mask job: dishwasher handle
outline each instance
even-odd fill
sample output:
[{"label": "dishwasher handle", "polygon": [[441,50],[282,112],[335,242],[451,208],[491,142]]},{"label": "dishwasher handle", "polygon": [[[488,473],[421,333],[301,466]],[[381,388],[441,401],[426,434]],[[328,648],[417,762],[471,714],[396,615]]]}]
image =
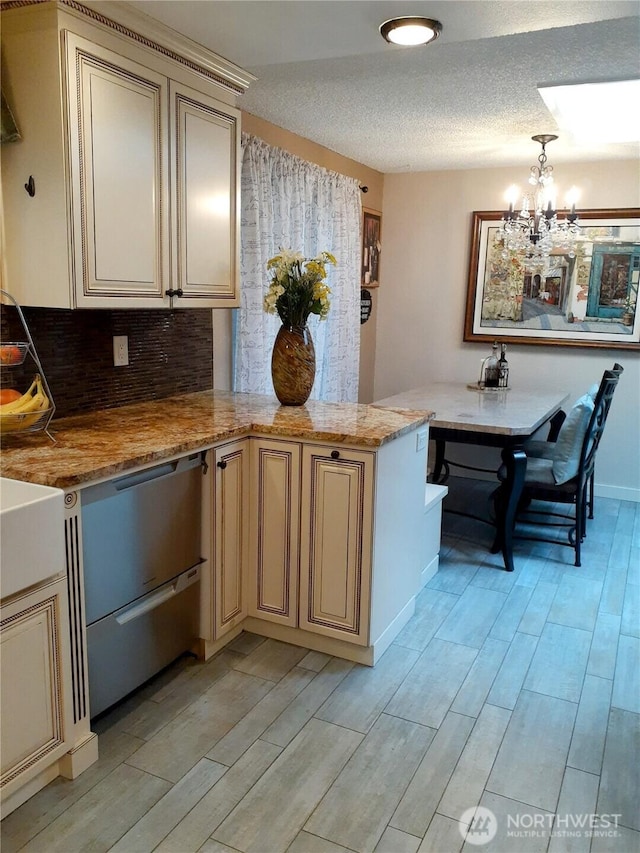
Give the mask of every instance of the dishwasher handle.
[{"label": "dishwasher handle", "polygon": [[113,485],[116,491],[122,491],[151,481],[156,480],[180,471],[185,471],[198,466],[200,463],[200,458],[199,454],[194,454],[188,457],[163,463],[159,465],[130,474],[114,480]]},{"label": "dishwasher handle", "polygon": [[142,598],[123,608],[115,615],[116,623],[122,625],[141,617],[155,609],[199,581],[200,577],[200,568],[197,566],[170,582],[149,593]]}]

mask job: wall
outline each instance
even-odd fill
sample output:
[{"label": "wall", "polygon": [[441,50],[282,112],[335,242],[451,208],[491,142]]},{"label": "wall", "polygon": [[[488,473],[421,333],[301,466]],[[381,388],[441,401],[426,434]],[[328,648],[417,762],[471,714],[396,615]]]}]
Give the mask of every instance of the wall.
[{"label": "wall", "polygon": [[[308,161],[328,169],[357,179],[361,185],[368,187],[368,192],[362,195],[363,206],[378,211],[382,209],[383,183],[383,174],[254,116],[248,113],[242,113],[242,130],[263,139],[270,145],[281,148]],[[221,389],[231,389],[232,377],[231,346],[231,311],[214,311],[214,377],[215,387]],[[360,359],[360,379],[359,398],[361,402],[373,401],[373,385],[376,336],[377,290],[371,291],[373,297],[372,312],[369,321],[361,326]],[[381,263],[382,276],[385,269]]]},{"label": "wall", "polygon": [[[212,344],[212,313],[210,309],[170,310],[71,310],[24,308],[23,313],[56,406],[55,418],[185,393],[210,389],[213,385]],[[25,391],[34,375],[34,362],[28,357],[22,367],[3,368],[1,377],[3,386]],[[25,340],[25,334],[15,307],[4,304],[0,313],[2,341]],[[115,368],[113,364],[113,335],[128,335],[129,365]]]},{"label": "wall", "polygon": [[[488,354],[487,344],[463,343],[463,334],[472,210],[501,210],[504,191],[517,179],[526,180],[526,169],[507,168],[385,175],[383,204],[385,283],[380,287],[376,336],[374,396],[375,400],[434,380],[476,381],[481,356]],[[596,474],[599,494],[640,501],[640,353],[622,350],[524,345],[509,346],[510,382],[524,387],[528,384],[548,384],[567,391],[575,400],[617,360],[626,368],[616,393],[598,455]],[[582,208],[637,207],[640,203],[640,174],[636,160],[611,162],[562,164],[555,169],[562,187],[580,186]]]}]

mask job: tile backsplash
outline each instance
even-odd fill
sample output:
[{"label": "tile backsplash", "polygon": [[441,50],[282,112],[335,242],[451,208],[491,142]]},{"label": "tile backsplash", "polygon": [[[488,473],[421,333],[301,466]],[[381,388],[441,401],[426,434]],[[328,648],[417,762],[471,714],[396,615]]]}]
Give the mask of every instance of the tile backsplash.
[{"label": "tile backsplash", "polygon": [[[185,393],[213,388],[212,315],[211,309],[157,310],[75,310],[23,308],[23,313],[56,406],[55,418]],[[26,390],[35,372],[34,362],[28,357],[22,367],[2,368],[2,386]],[[1,341],[24,340],[24,332],[15,306],[1,305]],[[129,366],[115,368],[113,364],[113,338],[116,334],[128,336]]]}]

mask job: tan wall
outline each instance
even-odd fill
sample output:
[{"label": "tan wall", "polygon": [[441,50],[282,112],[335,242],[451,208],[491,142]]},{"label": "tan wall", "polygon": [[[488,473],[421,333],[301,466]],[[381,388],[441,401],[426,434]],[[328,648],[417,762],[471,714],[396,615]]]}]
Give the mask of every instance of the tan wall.
[{"label": "tan wall", "polygon": [[[242,113],[242,127],[243,131],[259,137],[271,145],[285,150],[308,161],[328,169],[357,179],[361,186],[368,186],[368,192],[362,195],[363,207],[378,211],[382,211],[383,193],[383,174],[306,139],[269,123],[248,113]],[[371,402],[373,398],[374,365],[376,340],[377,289],[372,289],[373,302],[371,318],[361,326],[359,400],[363,402]],[[384,275],[384,269],[381,262],[382,275]]]},{"label": "tan wall", "polygon": [[[375,364],[374,399],[379,399],[433,380],[476,381],[481,356],[488,354],[486,344],[463,343],[463,336],[472,210],[500,210],[505,189],[516,180],[525,181],[527,169],[510,168],[385,175],[383,212],[385,277],[393,270],[393,286],[381,286],[379,294]],[[622,350],[523,345],[509,346],[510,382],[521,386],[544,383],[567,391],[574,401],[617,360],[625,367],[599,452],[596,477],[600,492],[634,500],[640,500],[640,353]],[[640,205],[640,174],[637,161],[561,164],[556,166],[556,181],[563,187],[580,186],[582,208],[636,207]]]}]

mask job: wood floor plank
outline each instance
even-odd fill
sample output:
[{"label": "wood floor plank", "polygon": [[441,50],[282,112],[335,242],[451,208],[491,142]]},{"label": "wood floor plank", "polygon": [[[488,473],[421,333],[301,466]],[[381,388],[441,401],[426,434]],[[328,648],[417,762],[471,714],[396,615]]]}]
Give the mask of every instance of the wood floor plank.
[{"label": "wood floor plank", "polygon": [[69,853],[76,850],[85,853],[104,853],[144,815],[172,786],[166,781],[122,763],[69,808],[61,814],[45,829],[26,844],[22,849],[27,853]]},{"label": "wood floor plank", "polygon": [[[495,817],[496,834],[492,840],[486,843],[482,824],[479,834],[474,834],[474,844],[467,840],[462,849],[463,853],[475,853],[479,850],[495,853],[545,853],[550,838],[553,813],[510,798],[487,792],[483,795],[480,805],[492,812]],[[541,822],[540,827],[536,826],[535,821]]]},{"label": "wood floor plank", "polygon": [[640,832],[621,826],[616,826],[613,830],[609,829],[604,829],[594,832],[591,847],[591,853],[626,853],[626,851],[636,851],[640,850]]},{"label": "wood floor plank", "polygon": [[442,853],[447,850],[447,853],[458,853],[462,848],[464,841],[461,834],[458,821],[435,813],[417,853]]},{"label": "wood floor plank", "polygon": [[183,818],[156,849],[156,853],[195,853],[217,827],[224,820],[264,773],[281,752],[280,747],[258,740],[244,754]]},{"label": "wood floor plank", "polygon": [[533,593],[533,587],[514,585],[509,594],[504,606],[493,625],[488,637],[500,640],[511,642],[516,634],[519,625]]},{"label": "wood floor plank", "polygon": [[247,657],[237,661],[233,668],[250,675],[277,682],[283,677],[306,656],[309,650],[273,639],[268,639],[263,643],[259,644]]},{"label": "wood floor plank", "polygon": [[571,821],[584,815],[595,815],[598,792],[599,776],[567,767],[561,789],[556,818],[547,853],[589,853],[591,846],[590,827],[578,828]]},{"label": "wood floor plank", "polygon": [[176,783],[201,758],[274,686],[273,682],[232,670],[140,748],[128,761],[133,766]]},{"label": "wood floor plank", "polygon": [[395,638],[394,644],[419,651],[423,651],[458,600],[459,596],[437,589],[426,586],[416,598],[416,609],[414,615]]},{"label": "wood floor plank", "polygon": [[395,717],[382,714],[352,756],[304,827],[308,831],[361,853],[372,853],[430,743],[435,733],[432,729]]},{"label": "wood floor plank", "polygon": [[509,647],[509,643],[489,637],[480,650],[451,707],[452,711],[474,717],[479,715]]},{"label": "wood floor plank", "polygon": [[449,712],[438,730],[415,774],[390,820],[390,825],[407,833],[420,837],[424,836],[466,743],[475,721],[472,718]]},{"label": "wood floor plank", "polygon": [[333,657],[323,670],[312,680],[267,729],[263,734],[262,738],[283,747],[288,745],[308,721],[323,704],[354,667],[352,662]]},{"label": "wood floor plank", "polygon": [[619,823],[631,829],[640,830],[640,809],[638,809],[638,793],[640,786],[640,715],[629,711],[611,707],[603,761],[597,808],[599,814],[620,814]]},{"label": "wood floor plank", "polygon": [[555,811],[563,776],[577,709],[577,705],[562,699],[522,690],[505,734],[486,787],[488,791],[549,811]]},{"label": "wood floor plank", "polygon": [[599,608],[600,612],[610,613],[616,615],[621,615],[623,610],[626,587],[627,568],[621,569],[608,569],[605,579]]},{"label": "wood floor plank", "polygon": [[411,671],[410,677],[406,678],[385,707],[385,712],[437,729],[444,719],[455,697],[463,683],[477,655],[477,649],[434,638],[422,654]]},{"label": "wood floor plank", "polygon": [[617,654],[617,648],[621,622],[621,614],[617,615],[599,612],[594,630],[587,668],[587,674],[603,678],[613,679],[615,672],[615,666]]},{"label": "wood floor plank", "polygon": [[387,827],[384,832],[373,853],[416,853],[421,842],[421,839],[403,832],[392,827]]},{"label": "wood floor plank", "polygon": [[621,634],[619,638],[612,696],[612,706],[636,713],[640,713],[640,639]]},{"label": "wood floor plank", "polygon": [[207,758],[230,766],[257,740],[274,720],[289,706],[292,701],[313,679],[316,673],[312,670],[294,667],[225,735],[217,743],[207,754]]},{"label": "wood floor plank", "polygon": [[565,626],[549,622],[544,628],[534,654],[523,688],[577,703],[580,697],[589,654],[592,635],[590,631]]},{"label": "wood floor plank", "polygon": [[309,651],[301,660],[298,665],[299,667],[317,672],[321,671],[331,659],[331,655],[315,651]]},{"label": "wood floor plank", "polygon": [[631,583],[627,580],[621,623],[621,633],[638,638],[640,638],[640,586]]},{"label": "wood floor plank", "polygon": [[300,831],[296,837],[287,849],[287,853],[351,853],[342,846],[304,831]]},{"label": "wood floor plank", "polygon": [[582,690],[567,763],[569,767],[594,774],[600,774],[611,700],[612,682],[609,680],[587,675]]},{"label": "wood floor plank", "polygon": [[556,623],[566,626],[585,630],[592,631],[595,625],[604,582],[585,579],[583,575],[577,577],[565,574],[560,582],[547,618],[549,622]]},{"label": "wood floor plank", "polygon": [[513,710],[515,706],[539,639],[531,634],[517,633],[507,652],[486,700],[490,704]]},{"label": "wood floor plank", "polygon": [[557,584],[540,581],[537,585],[532,595],[518,627],[518,632],[540,636],[546,622],[548,613],[550,609],[557,590]]},{"label": "wood floor plank", "polygon": [[488,778],[511,716],[511,712],[503,708],[489,705],[485,705],[469,737],[452,776],[444,792],[438,807],[439,814],[458,820],[466,810],[479,804]]},{"label": "wood floor plank", "polygon": [[225,766],[204,758],[200,761],[175,785],[139,820],[124,835],[111,849],[109,853],[151,853],[159,844],[227,771]]},{"label": "wood floor plank", "polygon": [[480,648],[489,634],[498,615],[502,609],[507,599],[506,593],[480,587],[474,587],[470,585],[462,594],[434,636],[438,639],[458,643],[476,648]]},{"label": "wood floor plank", "polygon": [[214,839],[245,853],[284,853],[362,740],[363,734],[313,718],[281,754],[212,835]]},{"label": "wood floor plank", "polygon": [[391,645],[373,668],[356,665],[320,708],[315,716],[320,719],[364,733],[368,732],[410,670],[419,658],[419,652]]}]

